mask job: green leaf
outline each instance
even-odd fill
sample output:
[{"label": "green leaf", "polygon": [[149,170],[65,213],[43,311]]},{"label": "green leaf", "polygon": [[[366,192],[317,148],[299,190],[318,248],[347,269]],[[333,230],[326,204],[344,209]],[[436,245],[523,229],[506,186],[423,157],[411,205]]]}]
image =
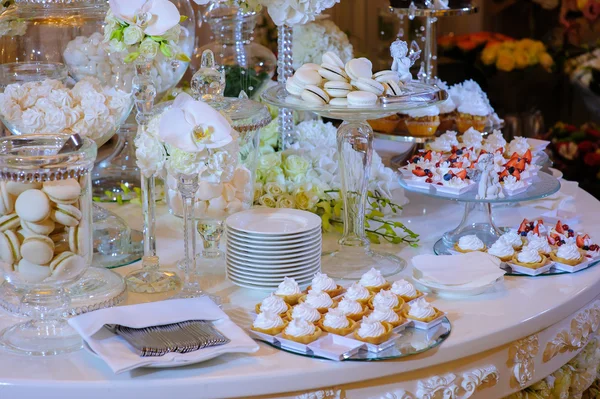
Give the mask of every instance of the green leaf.
[{"label": "green leaf", "polygon": [[171,58],[173,56],[172,53],[170,46],[165,43],[161,43],[160,46],[160,50],[163,55],[167,58]]},{"label": "green leaf", "polygon": [[186,21],[189,17],[185,15],[181,15],[180,17],[180,21],[179,22],[181,23]]},{"label": "green leaf", "polygon": [[373,233],[369,232],[367,232],[366,235],[370,242],[376,244],[380,244],[380,241],[379,236]]},{"label": "green leaf", "polygon": [[130,63],[136,60],[140,55],[140,53],[138,52],[132,52],[125,57],[124,62],[126,63]]},{"label": "green leaf", "polygon": [[149,36],[150,39],[158,43],[160,43],[164,41],[165,41],[163,37],[159,36]]},{"label": "green leaf", "polygon": [[120,186],[121,189],[125,195],[128,195],[130,192],[131,191],[128,186],[123,183],[121,183]]},{"label": "green leaf", "polygon": [[100,202],[102,201],[100,197],[95,196],[91,198],[94,200],[92,201],[96,202]]},{"label": "green leaf", "polygon": [[331,230],[331,227],[329,215],[325,214],[321,216],[322,222],[322,226],[323,230],[327,232]]},{"label": "green leaf", "polygon": [[122,28],[118,28],[113,31],[110,38],[111,40],[116,39],[119,41],[122,41],[123,39],[123,33],[124,29]]},{"label": "green leaf", "polygon": [[124,201],[123,203],[123,198],[121,194],[119,194],[118,196],[117,194],[116,200],[119,205],[123,205]]},{"label": "green leaf", "polygon": [[104,193],[106,197],[110,198],[111,200],[114,196],[114,195],[110,190],[106,190]]},{"label": "green leaf", "polygon": [[317,202],[317,207],[320,208],[322,208],[327,215],[331,215],[332,212],[330,203],[326,201],[322,201],[318,203]]},{"label": "green leaf", "polygon": [[336,217],[340,217],[341,215],[342,208],[343,204],[342,201],[337,201],[334,206],[333,212]]},{"label": "green leaf", "polygon": [[191,60],[187,55],[183,53],[179,53],[178,55],[177,53],[176,59],[183,62],[190,62]]},{"label": "green leaf", "polygon": [[364,223],[366,228],[370,228],[370,223],[369,225],[368,220],[364,220],[366,221]]}]

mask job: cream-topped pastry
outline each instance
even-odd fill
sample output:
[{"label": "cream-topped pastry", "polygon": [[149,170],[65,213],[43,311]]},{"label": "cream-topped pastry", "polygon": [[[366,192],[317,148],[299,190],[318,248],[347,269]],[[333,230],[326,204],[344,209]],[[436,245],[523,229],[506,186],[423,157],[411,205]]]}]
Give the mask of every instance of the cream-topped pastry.
[{"label": "cream-topped pastry", "polygon": [[528,240],[527,247],[534,249],[543,254],[549,254],[552,250],[551,246],[550,246],[546,237],[540,236],[532,233],[527,236]]},{"label": "cream-topped pastry", "polygon": [[280,297],[272,293],[260,303],[259,308],[257,309],[259,313],[267,312],[271,312],[277,314],[283,314],[288,310],[288,306],[284,300]]},{"label": "cream-topped pastry", "polygon": [[344,295],[344,299],[345,298],[363,303],[363,304],[367,302],[371,295],[370,291],[358,282],[355,282],[349,287]]},{"label": "cream-topped pastry", "polygon": [[358,302],[354,300],[345,297],[337,304],[339,305],[335,308],[340,310],[344,315],[355,315],[359,314],[363,312],[363,306]]},{"label": "cream-topped pastry", "polygon": [[282,337],[296,342],[307,344],[312,342],[319,338],[321,334],[321,329],[317,327],[312,323],[302,319],[292,319],[288,324],[282,332]]},{"label": "cream-topped pastry", "polygon": [[504,152],[505,147],[507,143],[502,134],[499,130],[494,130],[493,133],[487,136],[483,145],[482,149],[483,149],[491,153],[493,153],[500,149]]},{"label": "cream-topped pastry", "polygon": [[402,320],[398,314],[392,309],[384,306],[376,306],[372,313],[369,316],[369,318],[382,322],[388,322],[394,326],[399,324]]},{"label": "cream-topped pastry", "polygon": [[331,291],[337,289],[337,285],[333,279],[323,273],[316,273],[311,283],[311,288],[318,291]]},{"label": "cream-topped pastry", "polygon": [[459,238],[459,241],[455,245],[455,249],[456,249],[462,252],[481,251],[485,249],[485,245],[482,240],[475,235],[466,235]]},{"label": "cream-topped pastry", "polygon": [[482,148],[483,137],[481,133],[473,128],[469,128],[462,136],[462,144],[468,148],[473,148],[474,150],[478,150]]},{"label": "cream-topped pastry", "polygon": [[326,292],[317,290],[311,289],[305,297],[304,296],[304,301],[320,311],[322,314],[324,309],[328,309],[333,305],[333,301],[331,297]]},{"label": "cream-topped pastry", "polygon": [[279,314],[270,311],[266,311],[258,314],[254,321],[252,325],[253,330],[261,332],[272,335],[275,335],[282,331],[285,326],[285,323]]},{"label": "cream-topped pastry", "polygon": [[512,263],[517,265],[534,269],[537,269],[545,265],[547,260],[545,256],[541,255],[538,250],[530,247],[526,244],[516,256],[513,256]]},{"label": "cream-topped pastry", "polygon": [[412,302],[409,307],[408,317],[412,319],[423,321],[431,321],[436,317],[438,313],[434,307],[422,298]]},{"label": "cream-topped pastry", "polygon": [[446,181],[447,180],[443,180],[442,183],[446,186],[460,189],[469,185],[466,181],[456,176],[453,176],[450,180]]},{"label": "cream-topped pastry", "polygon": [[290,316],[291,319],[301,319],[306,320],[313,323],[318,321],[321,317],[321,313],[314,307],[308,303],[304,302],[297,305],[293,307]]},{"label": "cream-topped pastry", "polygon": [[360,284],[368,289],[378,291],[390,285],[389,284],[382,275],[380,271],[372,267],[369,271],[362,275],[361,279],[359,281]]},{"label": "cream-topped pastry", "polygon": [[275,291],[275,295],[281,297],[284,301],[290,305],[295,305],[298,301],[298,299],[302,296],[302,292],[297,282],[292,278],[284,277],[284,279],[278,286],[277,290]]},{"label": "cream-topped pastry", "polygon": [[528,185],[525,181],[517,179],[515,176],[509,175],[504,178],[502,184],[505,190],[508,195],[515,195],[521,193],[527,189]]},{"label": "cream-topped pastry", "polygon": [[509,243],[501,239],[499,239],[486,251],[490,254],[499,258],[503,261],[508,261],[512,258],[514,254],[514,250],[513,246]]},{"label": "cream-topped pastry", "polygon": [[511,230],[503,234],[499,239],[508,243],[515,249],[519,249],[523,246],[523,242],[522,238],[519,233],[515,230]]},{"label": "cream-topped pastry", "polygon": [[429,117],[438,116],[440,112],[438,107],[436,106],[427,106],[429,107],[424,107],[407,110],[406,113],[408,115],[412,118],[416,118]]},{"label": "cream-topped pastry", "polygon": [[477,94],[471,94],[464,97],[457,109],[461,113],[476,116],[488,116],[490,113],[489,107],[484,100],[483,97]]},{"label": "cream-topped pastry", "polygon": [[575,266],[584,261],[585,259],[584,255],[580,251],[576,243],[571,241],[562,245],[558,248],[556,252],[551,253],[551,258],[556,261],[566,265]]},{"label": "cream-topped pastry", "polygon": [[364,317],[361,322],[359,329],[354,332],[354,337],[358,340],[374,344],[380,344],[388,340],[391,334],[392,330],[391,324],[385,323],[374,319],[370,317]]},{"label": "cream-topped pastry", "polygon": [[351,322],[345,314],[341,310],[337,309],[330,309],[324,316],[323,323],[322,321],[323,326],[335,329],[345,329],[350,326]]},{"label": "cream-topped pastry", "polygon": [[454,146],[459,147],[459,143],[457,137],[457,133],[452,131],[448,131],[435,139],[434,141],[429,144],[430,148],[435,151],[446,152],[451,152]]},{"label": "cream-topped pastry", "polygon": [[372,308],[378,307],[397,308],[401,305],[398,295],[393,292],[389,290],[382,290],[375,295],[372,299]]},{"label": "cream-topped pastry", "polygon": [[392,284],[391,290],[390,291],[406,300],[411,300],[419,296],[420,293],[417,291],[413,284],[412,284],[406,280],[403,279],[396,281]]},{"label": "cream-topped pastry", "polygon": [[511,155],[516,152],[519,156],[523,156],[530,148],[529,144],[526,138],[524,137],[516,137],[508,144],[508,148],[507,151],[508,155]]}]

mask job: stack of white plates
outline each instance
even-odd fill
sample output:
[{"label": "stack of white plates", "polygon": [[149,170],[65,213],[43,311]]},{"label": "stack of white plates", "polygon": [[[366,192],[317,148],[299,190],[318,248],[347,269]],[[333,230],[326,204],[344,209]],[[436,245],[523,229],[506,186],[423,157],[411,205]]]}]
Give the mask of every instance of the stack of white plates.
[{"label": "stack of white plates", "polygon": [[309,212],[291,209],[256,208],[234,214],[226,220],[227,232],[227,246],[226,257],[228,278],[236,285],[248,288],[268,290],[275,289],[285,277],[292,277],[302,286],[308,286],[314,274],[320,271],[322,243],[321,218]]}]

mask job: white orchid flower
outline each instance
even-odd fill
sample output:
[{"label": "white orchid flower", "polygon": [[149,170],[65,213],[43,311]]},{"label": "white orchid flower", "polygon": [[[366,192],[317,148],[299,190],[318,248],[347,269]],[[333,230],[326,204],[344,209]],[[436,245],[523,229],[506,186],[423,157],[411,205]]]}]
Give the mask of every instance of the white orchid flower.
[{"label": "white orchid flower", "polygon": [[226,118],[213,108],[204,102],[196,101],[188,94],[182,93],[177,96],[172,106],[162,115],[159,126],[159,137],[166,143],[183,151],[193,153],[202,151],[206,149],[214,149],[223,147],[232,141],[232,128]]},{"label": "white orchid flower", "polygon": [[137,25],[141,27],[146,35],[155,36],[160,36],[175,26],[180,23],[180,13],[176,6],[169,0],[109,0],[110,8],[115,17],[131,24]]}]

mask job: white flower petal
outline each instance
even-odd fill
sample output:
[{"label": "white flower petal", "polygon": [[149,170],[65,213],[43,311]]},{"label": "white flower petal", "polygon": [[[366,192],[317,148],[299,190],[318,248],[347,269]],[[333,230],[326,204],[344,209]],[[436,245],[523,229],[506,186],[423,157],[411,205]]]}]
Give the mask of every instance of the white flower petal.
[{"label": "white flower petal", "polygon": [[109,0],[110,9],[116,17],[126,21],[132,21],[137,11],[141,9],[146,2],[146,0]]},{"label": "white flower petal", "polygon": [[164,112],[161,118],[159,128],[159,135],[162,141],[183,151],[190,152],[197,152],[198,148],[192,136],[192,132],[193,128],[186,121],[184,117],[184,113],[181,109],[173,107]]},{"label": "white flower petal", "polygon": [[205,181],[199,181],[199,187],[197,195],[197,198],[201,200],[211,200],[220,196],[222,192],[223,188],[221,184],[210,183]]},{"label": "white flower petal", "polygon": [[151,0],[146,4],[149,4],[149,13],[151,13],[153,17],[144,31],[147,35],[156,36],[160,36],[179,23],[181,17],[178,9],[173,3],[167,0]]}]

